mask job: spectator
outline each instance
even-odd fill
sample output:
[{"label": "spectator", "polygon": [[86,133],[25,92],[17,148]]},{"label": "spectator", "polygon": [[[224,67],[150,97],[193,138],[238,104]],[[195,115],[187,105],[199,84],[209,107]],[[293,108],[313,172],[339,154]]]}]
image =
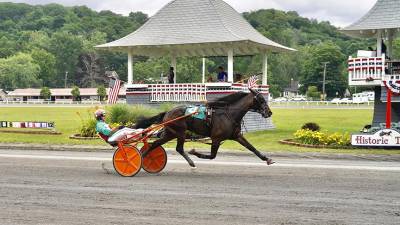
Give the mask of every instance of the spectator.
[{"label": "spectator", "polygon": [[174,67],[170,67],[170,69],[168,75],[168,82],[171,84],[175,83],[174,78],[175,76],[174,71]]},{"label": "spectator", "polygon": [[225,72],[223,67],[221,65],[219,68],[218,66],[218,70],[217,81],[220,82],[227,82],[228,78],[228,76],[226,72]]}]

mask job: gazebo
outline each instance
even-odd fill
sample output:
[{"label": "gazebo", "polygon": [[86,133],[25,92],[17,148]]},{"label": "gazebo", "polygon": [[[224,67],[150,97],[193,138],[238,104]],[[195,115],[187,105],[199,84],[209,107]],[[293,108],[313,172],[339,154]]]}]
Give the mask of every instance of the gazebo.
[{"label": "gazebo", "polygon": [[[134,76],[132,57],[135,55],[141,56],[158,57],[166,56],[171,58],[171,65],[179,75],[179,68],[176,68],[176,60],[180,57],[194,57],[227,56],[228,60],[227,70],[229,83],[234,83],[234,73],[233,68],[234,56],[263,55],[263,70],[262,84],[267,86],[267,52],[286,52],[294,50],[274,42],[265,37],[257,31],[236,11],[229,5],[221,0],[174,0],[166,5],[152,17],[141,27],[134,32],[118,40],[103,45],[95,46],[99,49],[111,50],[115,51],[126,52],[128,56],[128,87],[134,88],[133,80]],[[204,57],[203,60],[203,83],[205,83],[205,74]]]},{"label": "gazebo", "polygon": [[[342,29],[342,32],[354,37],[367,38],[374,38],[377,40],[376,49],[362,50],[358,51],[357,57],[349,57],[349,84],[352,86],[371,86],[375,87],[375,97],[374,116],[371,129],[368,132],[374,133],[383,129],[394,129],[390,134],[399,134],[400,130],[400,100],[399,96],[400,92],[400,60],[393,59],[393,40],[400,35],[400,0],[378,0],[371,10],[359,20],[351,25]],[[400,146],[400,136],[399,141],[395,146]],[[355,139],[354,143],[359,144]]]}]

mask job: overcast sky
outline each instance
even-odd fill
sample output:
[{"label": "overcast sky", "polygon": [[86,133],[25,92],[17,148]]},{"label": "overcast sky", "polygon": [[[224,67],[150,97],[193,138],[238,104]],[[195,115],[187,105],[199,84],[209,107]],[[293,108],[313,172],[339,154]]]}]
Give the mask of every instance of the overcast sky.
[{"label": "overcast sky", "polygon": [[[374,4],[377,0],[224,0],[240,12],[272,8],[288,11],[297,11],[301,16],[320,20],[326,20],[337,26],[343,27],[354,22],[366,13]],[[86,5],[91,8],[98,11],[105,10],[110,10],[117,13],[126,15],[133,11],[141,11],[146,13],[152,15],[171,0],[0,0],[0,2],[22,2],[30,4],[38,4],[57,3],[68,6],[82,5]]]}]

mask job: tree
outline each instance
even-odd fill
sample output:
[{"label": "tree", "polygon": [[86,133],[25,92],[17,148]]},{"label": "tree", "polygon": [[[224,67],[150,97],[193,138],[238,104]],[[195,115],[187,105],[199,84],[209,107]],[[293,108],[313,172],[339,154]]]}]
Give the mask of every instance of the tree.
[{"label": "tree", "polygon": [[80,91],[79,87],[75,86],[73,86],[71,91],[72,97],[73,95],[73,100],[76,101],[80,101]]},{"label": "tree", "polygon": [[41,82],[38,78],[40,67],[33,62],[31,55],[23,53],[19,53],[15,55],[8,58],[2,59],[0,57],[0,89],[9,90],[13,90],[17,88],[28,88],[39,87]]},{"label": "tree", "polygon": [[51,86],[55,83],[56,71],[56,60],[55,56],[45,50],[41,49],[34,49],[31,51],[31,55],[33,59],[33,62],[39,65],[40,69],[38,78],[42,81],[44,86]]},{"label": "tree", "polygon": [[49,88],[47,87],[43,87],[40,92],[40,95],[43,99],[48,100],[51,98],[51,92]]},{"label": "tree", "polygon": [[400,59],[400,38],[399,38],[395,40],[393,46],[393,54],[394,52],[393,57],[395,59]]},{"label": "tree", "polygon": [[315,86],[309,86],[307,91],[306,94],[307,97],[312,99],[313,100],[320,100],[321,94],[321,92],[319,92],[317,87]]},{"label": "tree", "polygon": [[326,92],[328,97],[336,96],[336,92],[340,93],[341,96],[345,91],[347,86],[346,79],[346,75],[344,72],[344,65],[346,61],[346,57],[341,52],[340,48],[332,42],[327,42],[314,46],[310,46],[305,49],[306,53],[304,57],[304,61],[303,66],[301,73],[301,82],[303,85],[300,89],[302,93],[305,93],[308,89],[309,86],[317,86],[320,91],[323,85],[323,80],[324,62],[330,62],[327,66],[326,77],[325,81],[326,87]]},{"label": "tree", "polygon": [[76,80],[74,72],[76,71],[75,67],[77,65],[79,57],[82,52],[83,42],[81,37],[65,32],[57,32],[52,35],[50,42],[50,48],[51,52],[56,58],[56,66],[57,70],[56,85],[61,87],[64,83],[64,75],[66,71],[71,75],[67,78],[71,80]]},{"label": "tree", "polygon": [[77,76],[79,83],[81,87],[96,87],[97,85],[105,82],[107,78],[104,75],[105,71],[104,70],[104,64],[102,59],[99,54],[95,52],[94,46],[101,44],[106,42],[106,34],[99,32],[93,32],[89,38],[83,41],[83,51],[86,53],[81,54],[79,58],[79,62],[77,66]]},{"label": "tree", "polygon": [[105,89],[104,85],[99,85],[101,86],[98,86],[97,90],[97,94],[99,97],[100,101],[103,101],[105,98],[107,94],[106,91],[106,87]]}]

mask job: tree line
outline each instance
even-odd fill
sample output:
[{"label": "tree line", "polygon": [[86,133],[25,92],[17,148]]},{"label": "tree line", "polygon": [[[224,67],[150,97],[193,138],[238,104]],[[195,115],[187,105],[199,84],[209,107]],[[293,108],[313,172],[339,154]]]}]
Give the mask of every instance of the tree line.
[{"label": "tree line", "polygon": [[[65,7],[57,4],[35,5],[8,3],[0,3],[0,88],[7,90],[31,87],[96,87],[107,82],[105,71],[115,70],[123,80],[127,80],[127,55],[122,53],[95,51],[94,46],[118,39],[134,31],[148,20],[148,15],[141,12],[133,12],[126,16],[107,11],[96,12],[84,6]],[[306,93],[309,87],[316,87],[317,91],[322,91],[322,74],[324,62],[330,62],[327,66],[326,88],[328,96],[342,95],[347,87],[347,56],[355,54],[357,50],[374,46],[375,40],[349,38],[329,23],[301,17],[294,11],[286,12],[272,9],[243,13],[244,18],[263,35],[274,41],[299,50],[294,53],[275,54],[271,53],[269,57],[269,82],[273,95],[278,96],[289,84],[291,79],[300,80],[302,93]],[[165,58],[134,57],[135,82],[154,82],[159,79],[161,73],[167,73],[170,60]],[[177,76],[178,82],[201,82],[201,66],[202,60],[198,58],[183,58],[178,60],[178,69]],[[262,56],[235,57],[234,72],[248,76],[260,73],[262,68]],[[226,58],[207,58],[207,73],[214,77],[217,66],[226,64]],[[400,42],[396,39],[395,48],[400,50]]]}]

